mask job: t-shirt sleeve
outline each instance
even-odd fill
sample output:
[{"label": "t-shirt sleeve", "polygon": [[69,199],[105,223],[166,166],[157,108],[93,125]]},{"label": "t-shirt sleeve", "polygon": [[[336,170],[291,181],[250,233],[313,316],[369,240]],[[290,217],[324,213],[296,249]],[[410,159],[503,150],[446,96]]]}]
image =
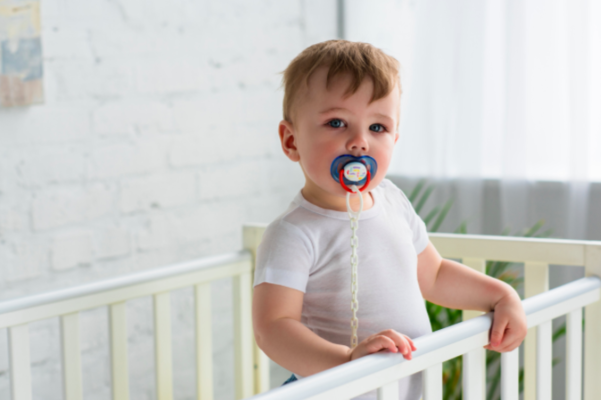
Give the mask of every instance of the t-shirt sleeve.
[{"label": "t-shirt sleeve", "polygon": [[420,254],[427,246],[429,242],[429,238],[426,226],[422,219],[415,211],[410,201],[401,189],[397,187],[393,182],[387,181],[386,183],[398,198],[404,211],[405,218],[413,234],[413,244],[417,254]]},{"label": "t-shirt sleeve", "polygon": [[254,282],[254,287],[265,282],[284,286],[305,292],[311,267],[313,263],[313,253],[310,241],[299,228],[283,220],[279,220],[267,227],[260,244],[257,249],[257,255]]}]

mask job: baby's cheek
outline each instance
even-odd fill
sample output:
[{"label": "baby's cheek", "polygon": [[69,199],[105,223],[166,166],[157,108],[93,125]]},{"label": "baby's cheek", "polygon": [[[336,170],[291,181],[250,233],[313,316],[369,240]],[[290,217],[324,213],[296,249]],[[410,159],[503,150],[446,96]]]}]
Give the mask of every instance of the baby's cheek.
[{"label": "baby's cheek", "polygon": [[314,182],[319,183],[324,180],[325,175],[327,171],[323,164],[318,162],[320,161],[314,157],[307,157],[303,164],[303,168],[305,172]]},{"label": "baby's cheek", "polygon": [[329,160],[329,157],[318,150],[312,152],[308,158],[308,163],[307,168],[311,170],[314,175],[318,174],[323,175],[329,175],[329,170],[332,160]]}]

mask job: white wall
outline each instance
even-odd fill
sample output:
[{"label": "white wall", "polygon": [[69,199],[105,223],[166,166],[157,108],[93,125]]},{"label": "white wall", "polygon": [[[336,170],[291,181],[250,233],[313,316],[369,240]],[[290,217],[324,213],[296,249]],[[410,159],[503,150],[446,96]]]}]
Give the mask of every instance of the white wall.
[{"label": "white wall", "polygon": [[[0,110],[0,299],[11,298],[156,267],[201,256],[241,249],[241,224],[246,221],[268,221],[284,210],[303,182],[299,168],[282,155],[277,137],[277,124],[281,118],[281,93],[279,73],[306,45],[336,37],[336,1],[225,1],[43,0],[42,4],[45,104],[32,107]],[[130,303],[131,399],[154,399],[151,300],[143,299]],[[85,399],[110,399],[105,309],[89,311],[82,318]],[[37,322],[32,328],[34,399],[62,399],[58,321]],[[214,284],[216,399],[233,398],[229,282]],[[175,398],[194,397],[190,292],[174,294]],[[5,329],[0,331],[0,399],[10,398]]]}]

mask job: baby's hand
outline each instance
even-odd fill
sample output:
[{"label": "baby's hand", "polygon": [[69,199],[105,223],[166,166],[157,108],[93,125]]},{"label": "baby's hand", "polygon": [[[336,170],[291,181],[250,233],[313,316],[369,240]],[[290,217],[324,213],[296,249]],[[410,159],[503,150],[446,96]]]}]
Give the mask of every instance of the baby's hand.
[{"label": "baby's hand", "polygon": [[503,297],[494,307],[494,312],[493,323],[490,332],[490,343],[483,347],[489,350],[493,350],[499,352],[506,352],[511,351],[518,347],[524,339],[527,333],[527,320],[520,299],[514,291],[508,295]]},{"label": "baby's hand", "polygon": [[405,335],[399,333],[392,329],[388,329],[368,337],[359,343],[350,353],[350,361],[370,354],[385,350],[395,353],[400,352],[406,360],[411,360],[413,351],[417,350],[411,339]]}]

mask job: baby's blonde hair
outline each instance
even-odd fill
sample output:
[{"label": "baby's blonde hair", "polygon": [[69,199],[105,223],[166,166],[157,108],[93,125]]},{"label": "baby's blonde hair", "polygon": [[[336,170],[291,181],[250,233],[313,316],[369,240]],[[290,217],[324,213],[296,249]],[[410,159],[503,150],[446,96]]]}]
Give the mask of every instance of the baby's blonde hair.
[{"label": "baby's blonde hair", "polygon": [[282,85],[284,87],[283,116],[286,121],[292,123],[292,112],[300,90],[303,85],[308,89],[308,82],[311,75],[317,68],[324,66],[329,67],[326,82],[326,90],[332,78],[341,75],[350,74],[351,82],[344,95],[349,96],[356,92],[365,78],[369,77],[373,80],[374,90],[369,104],[388,95],[398,83],[400,93],[399,63],[396,59],[370,44],[366,43],[343,40],[328,40],[308,47],[295,58],[282,73],[283,74]]}]

